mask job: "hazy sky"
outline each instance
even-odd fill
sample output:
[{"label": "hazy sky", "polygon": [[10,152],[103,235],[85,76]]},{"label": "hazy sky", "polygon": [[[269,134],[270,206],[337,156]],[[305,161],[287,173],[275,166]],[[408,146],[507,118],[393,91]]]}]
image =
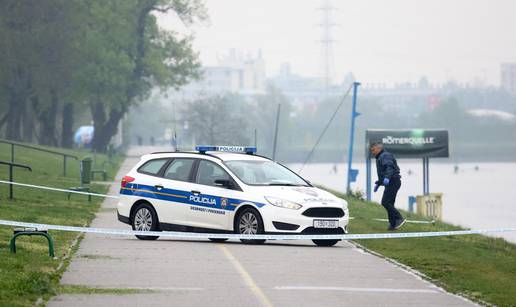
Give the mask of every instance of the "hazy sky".
[{"label": "hazy sky", "polygon": [[[366,0],[356,1],[332,0],[332,5],[337,9],[333,14],[333,22],[339,25],[333,28],[334,45],[333,49],[334,77],[340,82],[346,72],[352,71],[358,79],[364,83],[385,82],[389,84],[407,81],[416,81],[423,75],[428,76],[431,82],[442,82],[451,79],[461,82],[472,82],[476,79],[486,78],[489,84],[499,85],[501,62],[516,61],[516,0]],[[289,61],[294,72],[308,76],[321,75],[322,69],[321,43],[322,30],[319,26],[323,15],[317,8],[323,4],[323,0],[206,0],[211,22],[207,25],[196,26],[192,29],[196,36],[195,47],[200,53],[204,65],[217,65],[217,56],[228,52],[231,47],[246,53],[256,53],[260,48],[267,64],[267,76],[277,74],[281,63]],[[163,24],[170,23],[171,17],[161,18]]]}]

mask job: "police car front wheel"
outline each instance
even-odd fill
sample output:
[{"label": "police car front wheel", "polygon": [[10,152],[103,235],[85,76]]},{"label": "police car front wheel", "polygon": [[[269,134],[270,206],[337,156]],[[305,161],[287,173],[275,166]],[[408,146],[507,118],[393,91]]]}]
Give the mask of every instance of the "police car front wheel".
[{"label": "police car front wheel", "polygon": [[[159,231],[159,223],[156,212],[150,204],[146,203],[141,203],[135,208],[132,218],[132,229],[139,231]],[[143,240],[156,240],[160,236],[150,236],[136,235],[137,238]]]},{"label": "police car front wheel", "polygon": [[229,239],[219,238],[209,238],[210,241],[220,243],[227,241]]},{"label": "police car front wheel", "polygon": [[[247,235],[264,234],[264,229],[263,222],[261,217],[257,210],[249,207],[242,210],[239,214],[236,220],[235,227],[235,232],[239,234],[249,234]],[[248,244],[262,244],[267,240],[257,240],[241,239],[241,242]]]}]

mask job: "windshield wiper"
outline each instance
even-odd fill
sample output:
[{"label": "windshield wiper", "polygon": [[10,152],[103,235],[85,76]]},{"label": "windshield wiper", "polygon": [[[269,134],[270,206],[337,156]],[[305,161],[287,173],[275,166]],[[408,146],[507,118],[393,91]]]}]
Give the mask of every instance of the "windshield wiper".
[{"label": "windshield wiper", "polygon": [[273,183],[269,183],[266,185],[273,186],[303,186],[298,184],[288,183],[275,182]]}]

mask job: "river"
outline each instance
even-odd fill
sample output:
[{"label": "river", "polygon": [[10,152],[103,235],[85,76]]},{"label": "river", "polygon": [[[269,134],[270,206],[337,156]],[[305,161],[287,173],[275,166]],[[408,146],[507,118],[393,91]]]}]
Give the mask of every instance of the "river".
[{"label": "river", "polygon": [[[443,221],[453,224],[475,229],[485,228],[516,227],[516,202],[513,197],[512,191],[516,191],[516,163],[488,163],[484,162],[474,163],[465,163],[455,164],[437,160],[430,160],[430,193],[435,192],[443,193]],[[344,193],[346,187],[347,173],[347,165],[338,163],[336,174],[333,170],[334,164],[324,163],[314,163],[306,165],[300,174],[313,183],[322,185]],[[396,206],[403,209],[408,210],[408,196],[413,195],[421,195],[423,187],[422,182],[422,163],[414,160],[398,160],[402,177],[402,186],[398,194]],[[360,171],[356,182],[352,184],[352,189],[365,191],[365,163],[357,163],[352,166]],[[516,232],[511,232],[498,235],[513,243],[516,243]],[[380,203],[383,187],[378,192],[373,194],[373,200]],[[298,172],[301,164],[290,164],[289,166],[293,171]],[[373,175],[372,182],[376,181],[376,169],[373,161],[372,171]],[[454,169],[454,165],[458,165],[458,173]]]}]

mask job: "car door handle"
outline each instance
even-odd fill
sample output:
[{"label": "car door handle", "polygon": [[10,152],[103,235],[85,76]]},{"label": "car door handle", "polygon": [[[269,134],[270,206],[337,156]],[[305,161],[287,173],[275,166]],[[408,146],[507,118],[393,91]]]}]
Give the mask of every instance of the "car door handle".
[{"label": "car door handle", "polygon": [[191,193],[195,195],[198,195],[202,193],[199,191],[192,190]]},{"label": "car door handle", "polygon": [[163,189],[164,188],[163,185],[155,185],[154,187],[159,191]]}]

